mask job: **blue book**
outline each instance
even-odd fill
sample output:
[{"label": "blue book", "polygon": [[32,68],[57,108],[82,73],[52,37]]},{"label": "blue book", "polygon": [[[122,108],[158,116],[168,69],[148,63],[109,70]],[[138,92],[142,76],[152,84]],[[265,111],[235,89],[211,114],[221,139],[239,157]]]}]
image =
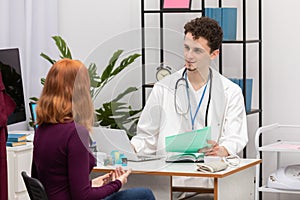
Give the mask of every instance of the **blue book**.
[{"label": "blue book", "polygon": [[223,40],[236,40],[237,24],[237,8],[221,8],[222,10],[222,23],[221,21],[223,32]]},{"label": "blue book", "polygon": [[208,17],[213,19],[217,21],[222,28],[222,8],[205,8],[205,15]]},{"label": "blue book", "polygon": [[229,80],[230,80],[236,84],[240,86],[239,81],[239,79],[235,78],[229,78]]},{"label": "blue book", "polygon": [[12,142],[8,142],[10,141],[6,142],[6,146],[11,147],[19,146],[24,145],[26,145],[26,141]]},{"label": "blue book", "polygon": [[205,8],[205,16],[210,17],[208,18],[212,18],[212,10],[215,8]]},{"label": "blue book", "polygon": [[[246,104],[246,112],[250,112],[251,111],[252,97],[252,89],[253,79],[246,79],[246,94],[244,98],[245,98]],[[243,91],[243,79],[234,78],[230,78],[228,79],[240,86],[240,87]]]},{"label": "blue book", "polygon": [[27,137],[27,134],[16,134],[18,133],[14,134],[10,133],[12,134],[8,134],[7,141],[10,142],[14,142],[25,141]]},{"label": "blue book", "polygon": [[[246,104],[246,112],[250,112],[251,111],[252,97],[252,91],[253,79],[246,79],[246,94],[244,98],[245,98]],[[239,79],[239,84],[242,90],[243,90],[244,86],[243,85],[243,79]]]}]

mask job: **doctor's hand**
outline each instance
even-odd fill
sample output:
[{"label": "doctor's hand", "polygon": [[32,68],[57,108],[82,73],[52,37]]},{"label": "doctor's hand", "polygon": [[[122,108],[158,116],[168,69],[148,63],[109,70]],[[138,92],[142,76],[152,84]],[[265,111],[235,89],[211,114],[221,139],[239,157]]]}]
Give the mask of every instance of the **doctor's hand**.
[{"label": "doctor's hand", "polygon": [[126,171],[121,167],[117,167],[113,173],[112,176],[112,180],[120,180],[123,186],[126,182],[127,184],[127,178],[130,174],[131,173],[131,169],[130,169]]},{"label": "doctor's hand", "polygon": [[229,155],[228,151],[227,150],[224,146],[219,146],[219,145],[216,141],[210,140],[208,140],[207,144],[211,144],[211,146],[210,147],[206,147],[198,150],[200,151],[197,152],[201,153],[205,153],[206,156],[216,156],[225,157]]},{"label": "doctor's hand", "polygon": [[108,183],[112,180],[112,176],[113,172],[109,172],[111,173],[108,173],[102,176],[97,177],[97,178],[92,179],[92,187],[99,187],[104,185]]}]

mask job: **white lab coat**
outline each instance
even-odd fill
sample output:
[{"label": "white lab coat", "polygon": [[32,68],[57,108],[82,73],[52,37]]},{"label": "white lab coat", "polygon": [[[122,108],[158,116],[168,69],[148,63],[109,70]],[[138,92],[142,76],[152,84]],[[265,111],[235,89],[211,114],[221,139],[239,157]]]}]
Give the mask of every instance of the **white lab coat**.
[{"label": "white lab coat", "polygon": [[[165,154],[165,137],[171,135],[182,133],[191,130],[191,121],[190,112],[185,115],[180,115],[176,112],[174,102],[175,85],[177,80],[182,77],[183,68],[155,84],[140,117],[137,129],[137,135],[132,138],[131,143],[134,145],[137,152],[143,154]],[[212,68],[212,82],[211,97],[207,119],[208,126],[211,126],[211,134],[212,140],[218,141],[220,146],[224,146],[230,154],[235,154],[240,152],[244,148],[248,141],[247,126],[246,116],[243,96],[240,87],[223,76]],[[199,129],[204,127],[205,112],[207,107],[209,92],[209,88],[207,88],[205,94],[202,104],[196,118],[195,125],[195,129]],[[194,91],[190,85],[190,98],[192,114],[194,115],[196,108],[203,91],[204,86],[198,91]],[[181,178],[179,179],[173,178],[173,185],[182,186],[190,185]],[[210,187],[211,185],[204,184],[202,183],[201,187]],[[192,184],[201,184],[198,182],[188,182]]]}]

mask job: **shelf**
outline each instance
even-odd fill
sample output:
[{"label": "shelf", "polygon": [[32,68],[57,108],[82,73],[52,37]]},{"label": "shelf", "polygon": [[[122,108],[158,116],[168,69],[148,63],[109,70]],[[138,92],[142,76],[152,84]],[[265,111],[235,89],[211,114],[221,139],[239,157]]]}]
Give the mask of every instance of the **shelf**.
[{"label": "shelf", "polygon": [[263,111],[260,109],[250,109],[252,110],[248,112],[245,114],[249,115],[257,113],[261,113]]},{"label": "shelf", "polygon": [[282,193],[293,194],[300,194],[300,189],[299,191],[293,190],[289,190],[275,189],[266,187],[266,185],[263,186],[258,188],[259,191],[262,192],[278,193]]},{"label": "shelf", "polygon": [[259,43],[263,42],[260,40],[243,40],[245,41],[241,40],[225,40],[221,42],[224,44],[231,44],[236,43],[240,44],[247,43]]},{"label": "shelf", "polygon": [[161,10],[145,10],[144,13],[198,13],[203,11],[198,9],[199,10],[194,9],[196,10],[182,9],[163,9]]},{"label": "shelf", "polygon": [[153,88],[153,87],[155,83],[149,83],[142,86],[145,88]]},{"label": "shelf", "polygon": [[275,143],[274,143],[260,147],[259,148],[258,150],[261,151],[278,152],[295,152],[299,153],[300,151],[300,142],[281,141],[280,141]]}]

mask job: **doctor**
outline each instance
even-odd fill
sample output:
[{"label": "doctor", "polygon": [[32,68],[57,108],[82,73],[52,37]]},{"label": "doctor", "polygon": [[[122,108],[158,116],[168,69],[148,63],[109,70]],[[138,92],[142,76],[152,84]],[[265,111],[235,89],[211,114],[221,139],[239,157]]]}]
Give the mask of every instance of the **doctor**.
[{"label": "doctor", "polygon": [[200,129],[206,126],[211,126],[213,148],[207,155],[226,156],[239,153],[244,148],[248,141],[246,116],[243,96],[240,87],[223,76],[210,67],[211,61],[218,56],[223,36],[222,29],[215,20],[205,17],[193,19],[184,26],[185,39],[184,37],[184,54],[185,64],[184,68],[156,83],[141,114],[137,129],[137,135],[132,138],[131,142],[138,153],[151,154],[165,154],[165,137],[171,135],[181,133],[192,130]]},{"label": "doctor", "polygon": [[137,129],[137,135],[132,138],[131,142],[137,152],[147,154],[165,154],[165,137],[171,135],[182,133],[187,131],[200,129],[206,126],[211,126],[212,141],[213,147],[206,155],[221,156],[227,156],[232,154],[236,154],[243,150],[248,141],[246,116],[243,96],[240,87],[214,70],[211,66],[211,61],[215,59],[219,54],[219,49],[222,42],[223,34],[222,29],[215,20],[205,17],[201,17],[192,20],[184,25],[184,55],[185,63],[184,68],[156,83],[141,114]]}]

